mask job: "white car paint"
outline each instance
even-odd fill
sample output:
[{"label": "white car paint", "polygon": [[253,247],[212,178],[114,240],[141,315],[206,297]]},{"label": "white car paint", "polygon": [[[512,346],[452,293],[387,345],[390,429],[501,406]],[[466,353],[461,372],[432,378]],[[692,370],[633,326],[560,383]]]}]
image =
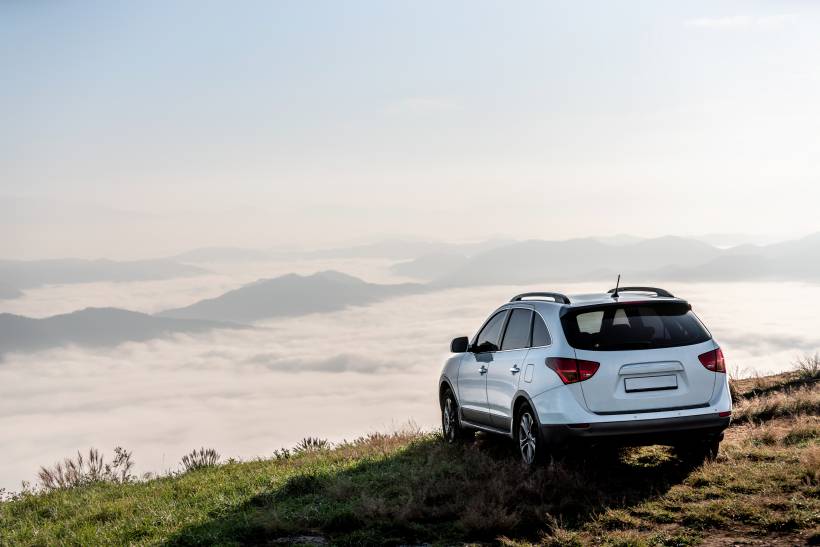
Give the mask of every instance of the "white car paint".
[{"label": "white car paint", "polygon": [[[722,413],[727,425],[732,405],[726,373],[709,371],[699,360],[699,355],[719,347],[712,338],[699,343],[673,347],[603,351],[577,349],[570,344],[561,322],[561,315],[576,308],[600,304],[625,304],[671,302],[686,304],[684,300],[623,291],[616,300],[609,293],[569,296],[569,303],[540,300],[512,301],[501,306],[488,317],[518,309],[530,310],[546,324],[551,342],[546,346],[480,353],[466,352],[453,355],[446,363],[441,374],[440,389],[450,388],[456,396],[460,422],[463,427],[513,436],[516,404],[525,399],[533,409],[541,426],[569,426],[575,424],[588,424],[594,432],[596,425],[618,424],[620,430],[634,426],[636,431],[655,420],[670,420],[670,427],[693,417],[716,417]],[[600,366],[593,376],[580,382],[565,384],[554,370],[545,365],[550,357],[572,358],[597,362]],[[474,335],[471,346],[477,343]]]}]

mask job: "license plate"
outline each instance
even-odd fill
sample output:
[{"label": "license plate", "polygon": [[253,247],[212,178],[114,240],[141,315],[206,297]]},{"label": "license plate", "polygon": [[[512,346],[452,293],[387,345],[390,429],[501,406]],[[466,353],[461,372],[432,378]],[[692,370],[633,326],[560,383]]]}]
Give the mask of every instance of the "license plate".
[{"label": "license plate", "polygon": [[638,392],[662,390],[670,390],[677,389],[677,376],[673,375],[665,375],[661,376],[655,376],[635,378],[628,378],[624,379],[625,391],[629,393],[632,392]]}]

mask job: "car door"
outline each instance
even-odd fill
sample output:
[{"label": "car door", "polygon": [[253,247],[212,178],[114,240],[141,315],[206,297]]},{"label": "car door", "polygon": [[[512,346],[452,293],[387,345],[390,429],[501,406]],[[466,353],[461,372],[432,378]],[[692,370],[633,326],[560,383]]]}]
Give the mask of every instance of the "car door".
[{"label": "car door", "polygon": [[487,404],[487,373],[499,348],[502,331],[509,311],[505,309],[496,313],[489,318],[476,336],[468,351],[464,356],[459,367],[458,383],[459,403],[462,419],[475,424],[487,426],[492,426]]},{"label": "car door", "polygon": [[505,326],[499,351],[494,353],[492,362],[488,365],[487,380],[487,390],[488,408],[492,426],[509,432],[512,418],[511,410],[513,398],[518,388],[519,379],[523,370],[531,339],[532,309],[523,307],[516,307],[511,310]]}]

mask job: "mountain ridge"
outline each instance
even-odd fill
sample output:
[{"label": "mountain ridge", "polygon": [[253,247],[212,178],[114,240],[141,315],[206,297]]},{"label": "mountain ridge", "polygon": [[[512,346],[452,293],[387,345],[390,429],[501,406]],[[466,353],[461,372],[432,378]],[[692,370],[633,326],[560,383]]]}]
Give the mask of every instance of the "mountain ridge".
[{"label": "mountain ridge", "polygon": [[21,351],[36,351],[73,344],[89,347],[111,347],[127,342],[139,342],[179,333],[195,333],[218,329],[235,329],[248,327],[227,322],[165,318],[118,308],[106,307],[100,308],[88,307],[78,311],[41,318],[34,318],[6,313],[0,313],[0,354]]}]

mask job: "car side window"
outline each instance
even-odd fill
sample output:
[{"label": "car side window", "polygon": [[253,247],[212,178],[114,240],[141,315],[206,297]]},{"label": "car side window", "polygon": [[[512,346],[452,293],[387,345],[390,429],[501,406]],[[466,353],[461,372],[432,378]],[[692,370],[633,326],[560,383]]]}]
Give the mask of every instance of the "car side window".
[{"label": "car side window", "polygon": [[529,343],[532,311],[528,309],[517,308],[512,310],[504,335],[501,347],[501,350],[508,350],[524,348],[528,347]]},{"label": "car side window", "polygon": [[551,344],[551,340],[549,333],[543,320],[538,313],[534,313],[532,332],[532,340],[531,347],[536,347],[547,346]]},{"label": "car side window", "polygon": [[498,351],[501,332],[507,314],[507,310],[503,310],[494,315],[485,325],[478,335],[475,344],[473,351],[478,353]]}]

